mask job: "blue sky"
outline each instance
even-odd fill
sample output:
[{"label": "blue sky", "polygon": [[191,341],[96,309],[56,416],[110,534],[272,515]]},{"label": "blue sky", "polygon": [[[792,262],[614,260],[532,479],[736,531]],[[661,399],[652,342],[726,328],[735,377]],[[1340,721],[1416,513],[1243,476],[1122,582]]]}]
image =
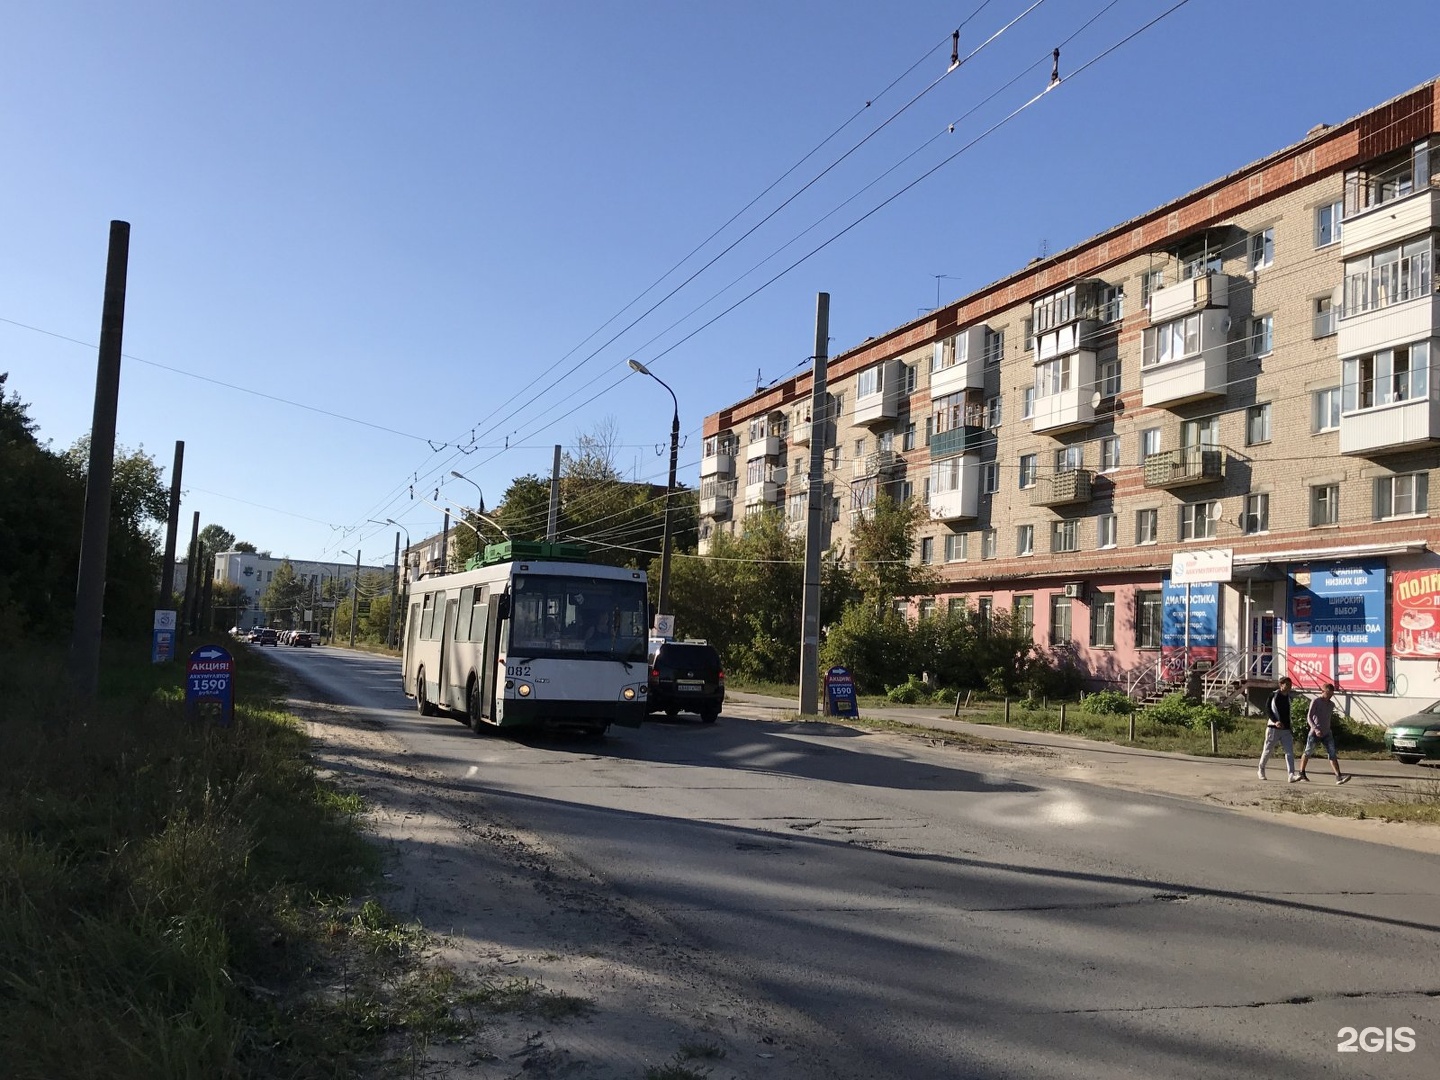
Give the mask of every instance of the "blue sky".
[{"label": "blue sky", "polygon": [[[957,296],[1301,138],[1314,123],[1341,121],[1439,74],[1440,3],[1399,0],[1374,8],[1316,0],[1191,0],[845,231],[1045,87],[1051,49],[1061,42],[1064,77],[1172,6],[1172,0],[1045,0],[947,77],[950,32],[961,24],[964,56],[1030,7],[1032,0],[868,2],[252,2],[224,5],[52,1],[7,6],[0,50],[0,366],[47,438],[64,447],[89,428],[109,220],[132,223],[119,441],[148,450],[168,469],[176,438],[186,442],[182,523],[194,512],[277,554],[323,559],[362,545],[367,563],[388,559],[395,530],[365,523],[393,516],[416,538],[439,527],[440,513],[409,495],[473,506],[475,490],[448,472],[465,471],[494,505],[514,476],[549,472],[552,446],[612,422],[626,473],[663,483],[671,404],[663,389],[624,366],[636,356],[676,390],[682,418],[681,480],[696,484],[702,417],[803,366],[813,346],[815,293],[831,293],[831,356]],[[803,192],[796,192],[929,86],[928,92]],[[827,143],[697,252],[697,247],[831,135]],[[716,262],[648,315],[648,309],[717,254]]]}]

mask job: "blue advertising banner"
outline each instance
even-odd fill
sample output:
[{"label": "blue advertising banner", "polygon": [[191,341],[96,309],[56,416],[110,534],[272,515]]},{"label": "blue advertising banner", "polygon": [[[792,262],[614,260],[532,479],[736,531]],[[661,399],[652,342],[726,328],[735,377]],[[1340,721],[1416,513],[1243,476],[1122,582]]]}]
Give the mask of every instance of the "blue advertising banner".
[{"label": "blue advertising banner", "polygon": [[1198,661],[1213,664],[1218,660],[1220,583],[1210,582],[1190,585],[1188,603],[1188,661],[1186,656],[1187,638],[1187,605],[1186,586],[1165,578],[1162,583],[1162,602],[1163,608],[1161,650],[1162,663],[1179,672]]},{"label": "blue advertising banner", "polygon": [[192,651],[187,667],[186,712],[191,719],[198,719],[202,712],[213,713],[217,724],[226,728],[234,722],[234,659],[226,650],[217,646],[206,646]]},{"label": "blue advertising banner", "polygon": [[837,666],[829,669],[825,676],[826,706],[827,715],[837,716],[858,717],[858,705],[856,697],[853,677],[847,668]]},{"label": "blue advertising banner", "polygon": [[1347,563],[1316,564],[1291,572],[1288,583],[1287,622],[1287,673],[1297,687],[1315,688],[1332,681],[1341,690],[1380,692],[1386,691],[1385,636],[1387,620],[1386,564],[1384,560],[1361,560]]}]

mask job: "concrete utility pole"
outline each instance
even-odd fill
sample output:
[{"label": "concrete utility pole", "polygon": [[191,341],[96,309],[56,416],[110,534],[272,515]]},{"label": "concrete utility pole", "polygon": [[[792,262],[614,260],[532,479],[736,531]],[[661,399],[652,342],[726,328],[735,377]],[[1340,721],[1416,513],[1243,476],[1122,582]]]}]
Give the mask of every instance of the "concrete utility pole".
[{"label": "concrete utility pole", "polygon": [[198,581],[196,566],[199,559],[200,543],[198,539],[200,512],[196,511],[193,515],[192,524],[192,535],[188,551],[186,588],[184,596],[184,609],[181,613],[182,638],[193,631],[193,624],[195,617],[198,593]]},{"label": "concrete utility pole", "polygon": [[557,539],[558,527],[558,517],[560,498],[560,472],[562,453],[562,445],[556,444],[554,448],[546,538],[548,542],[553,542]]},{"label": "concrete utility pole", "polygon": [[396,608],[400,601],[399,593],[400,577],[400,534],[397,530],[395,537],[394,570],[392,590],[387,620],[386,642],[387,646],[393,645],[393,634]]},{"label": "concrete utility pole", "polygon": [[442,529],[439,561],[440,565],[439,574],[448,574],[448,534],[450,527],[450,514],[448,508],[444,512],[444,520]]},{"label": "concrete utility pole", "polygon": [[680,426],[678,416],[678,400],[672,388],[640,362],[632,358],[626,361],[631,370],[654,379],[672,396],[673,412],[670,439],[669,465],[663,528],[660,578],[657,595],[656,615],[670,614],[668,600],[673,533],[673,508],[678,456],[678,446]]},{"label": "concrete utility pole", "polygon": [[177,539],[184,451],[184,442],[177,440],[172,471],[172,478],[159,603],[156,608],[167,610],[171,607],[174,582],[174,562]]},{"label": "concrete utility pole", "polygon": [[95,698],[98,688],[109,527],[113,485],[114,455],[128,266],[129,223],[111,221],[94,401],[74,620],[70,651],[70,670],[73,688],[80,697]]},{"label": "concrete utility pole", "polygon": [[829,418],[826,413],[828,344],[829,293],[817,293],[811,403],[811,430],[807,506],[806,541],[803,582],[801,657],[799,695],[799,712],[803,715],[816,715],[818,699],[818,647],[821,598],[820,562],[824,523],[822,515],[824,490],[823,477],[826,436],[829,429]]},{"label": "concrete utility pole", "polygon": [[352,586],[352,606],[349,645],[352,649],[355,644],[358,608],[358,581],[361,556],[360,550],[357,546],[355,576]]}]

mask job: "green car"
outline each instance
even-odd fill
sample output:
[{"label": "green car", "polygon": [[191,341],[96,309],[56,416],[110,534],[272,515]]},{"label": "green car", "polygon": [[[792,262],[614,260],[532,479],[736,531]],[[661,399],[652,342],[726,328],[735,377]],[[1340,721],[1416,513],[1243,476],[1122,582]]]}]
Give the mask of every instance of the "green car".
[{"label": "green car", "polygon": [[1436,702],[1418,712],[1393,723],[1387,728],[1384,734],[1386,748],[1400,763],[1417,764],[1426,759],[1440,759],[1440,702]]}]

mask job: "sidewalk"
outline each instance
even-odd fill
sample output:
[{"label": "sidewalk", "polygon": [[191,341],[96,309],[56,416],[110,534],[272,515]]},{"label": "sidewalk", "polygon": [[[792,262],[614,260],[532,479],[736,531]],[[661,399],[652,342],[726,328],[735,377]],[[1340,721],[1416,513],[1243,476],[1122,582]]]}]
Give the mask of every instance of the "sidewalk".
[{"label": "sidewalk", "polygon": [[[1293,786],[1287,782],[1283,755],[1271,756],[1267,782],[1257,779],[1257,759],[1202,757],[954,719],[937,707],[895,706],[864,711],[863,715],[1011,743],[1028,754],[1000,756],[961,750],[954,751],[984,760],[987,771],[1037,774],[1150,794],[1191,799],[1294,826],[1440,855],[1440,826],[1379,821],[1283,811],[1284,801],[1322,797],[1340,803],[1378,802],[1440,779],[1440,768],[1404,765],[1392,760],[1341,760],[1342,770],[1354,778],[1344,786],[1336,786],[1327,760],[1313,758],[1307,770],[1312,782]],[[725,714],[752,719],[794,722],[797,706],[793,700],[737,691],[727,692]]]}]

